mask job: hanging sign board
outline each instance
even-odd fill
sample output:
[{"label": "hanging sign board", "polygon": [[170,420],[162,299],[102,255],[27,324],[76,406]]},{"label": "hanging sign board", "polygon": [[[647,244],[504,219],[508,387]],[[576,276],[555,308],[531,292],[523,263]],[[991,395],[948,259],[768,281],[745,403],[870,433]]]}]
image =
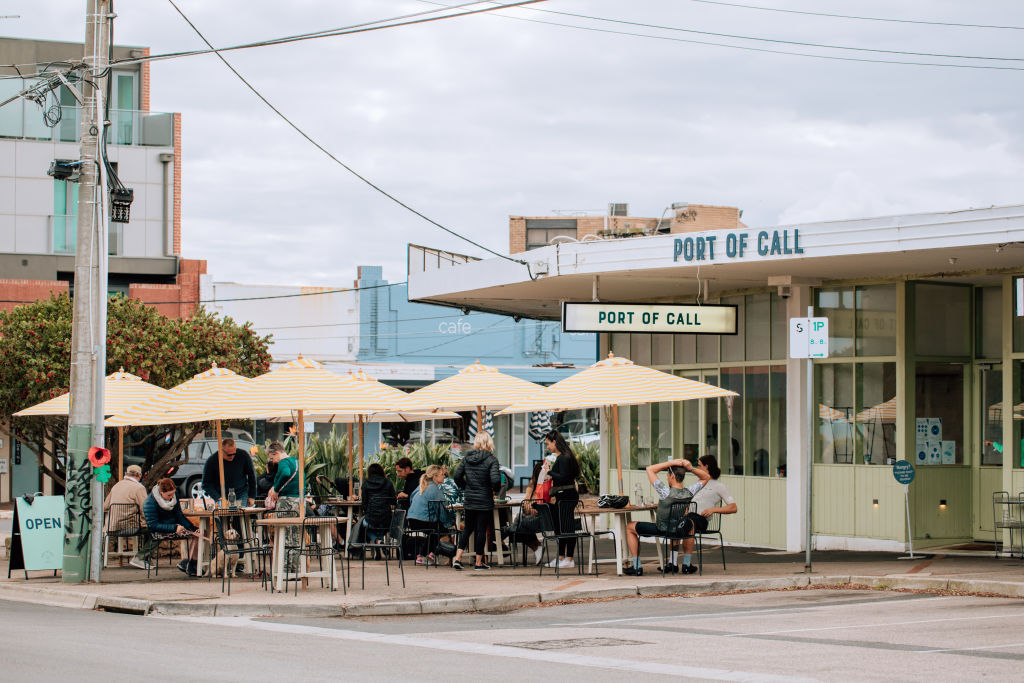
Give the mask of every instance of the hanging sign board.
[{"label": "hanging sign board", "polygon": [[829,336],[828,317],[810,317],[806,318],[790,318],[790,358],[827,358],[829,353]]},{"label": "hanging sign board", "polygon": [[15,511],[12,530],[12,540],[9,571],[20,569],[27,571],[61,569],[63,558],[64,523],[65,515],[65,500],[63,496],[35,496],[30,504],[24,497],[16,499]]},{"label": "hanging sign board", "polygon": [[737,307],[733,305],[719,305],[653,304],[590,302],[580,303],[562,302],[562,328],[564,332],[581,333],[637,333],[706,334],[737,335]]}]

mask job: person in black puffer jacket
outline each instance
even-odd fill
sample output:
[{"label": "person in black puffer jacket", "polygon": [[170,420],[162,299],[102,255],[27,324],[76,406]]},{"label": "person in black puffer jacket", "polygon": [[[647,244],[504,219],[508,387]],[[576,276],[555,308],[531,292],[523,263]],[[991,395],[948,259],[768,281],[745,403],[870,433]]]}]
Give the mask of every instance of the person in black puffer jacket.
[{"label": "person in black puffer jacket", "polygon": [[376,540],[383,537],[384,533],[391,525],[392,508],[396,501],[396,493],[393,485],[386,477],[383,467],[378,463],[372,463],[367,469],[367,477],[361,489],[363,518],[362,525],[365,529],[369,540]]},{"label": "person in black puffer jacket", "polygon": [[473,441],[473,449],[467,453],[456,469],[454,477],[456,484],[464,490],[464,505],[465,525],[460,536],[458,549],[452,565],[457,571],[462,569],[461,559],[464,551],[468,546],[470,533],[474,535],[475,570],[485,570],[491,568],[483,562],[483,555],[494,503],[494,493],[499,490],[501,483],[499,464],[493,453],[494,444],[490,435],[484,431],[479,431]]}]

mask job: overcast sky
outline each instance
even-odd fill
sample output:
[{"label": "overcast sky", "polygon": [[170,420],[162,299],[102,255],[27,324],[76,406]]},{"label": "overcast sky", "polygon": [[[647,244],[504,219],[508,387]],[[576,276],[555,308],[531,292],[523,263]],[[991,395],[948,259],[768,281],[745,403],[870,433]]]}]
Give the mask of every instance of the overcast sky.
[{"label": "overcast sky", "polygon": [[[683,0],[552,0],[531,7],[683,29],[864,48],[1019,59],[1023,61],[958,60],[833,50],[717,37],[589,20],[522,9],[486,15],[229,53],[227,57],[270,101],[338,157],[425,215],[498,251],[508,251],[508,215],[546,215],[556,211],[603,211],[609,202],[629,202],[631,215],[658,216],[672,202],[735,205],[744,210],[744,223],[762,226],[1024,202],[1024,32],[806,16]],[[214,280],[280,284],[348,285],[360,264],[380,264],[391,281],[405,280],[405,245],[410,242],[484,256],[374,192],[297,135],[262,104],[212,55],[153,63],[152,110],[183,112],[183,250],[186,257],[207,259]],[[180,0],[180,6],[217,47],[337,27],[430,9],[425,2],[386,0],[260,2]],[[1024,27],[1024,4],[1016,0],[886,0],[736,0],[748,5],[875,17]],[[156,53],[198,48],[202,43],[167,1],[116,2],[115,42],[149,46]],[[9,0],[3,3],[0,35],[82,41],[85,1]],[[822,60],[677,41],[694,40],[836,56],[1015,67],[1022,70],[977,70]],[[590,31],[536,21],[646,34],[674,40]]]}]

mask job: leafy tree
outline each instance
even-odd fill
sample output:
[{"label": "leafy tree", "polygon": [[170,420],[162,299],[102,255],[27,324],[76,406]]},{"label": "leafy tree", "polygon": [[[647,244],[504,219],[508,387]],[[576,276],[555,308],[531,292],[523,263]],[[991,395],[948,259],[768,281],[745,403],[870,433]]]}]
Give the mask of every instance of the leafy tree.
[{"label": "leafy tree", "polygon": [[[108,300],[107,357],[106,375],[121,368],[157,385],[168,389],[209,368],[213,362],[246,376],[255,376],[270,368],[269,336],[260,337],[247,322],[244,326],[199,307],[191,319],[171,319],[139,301],[116,296]],[[18,440],[40,456],[40,469],[57,483],[64,486],[63,455],[66,451],[67,421],[64,417],[10,418],[14,412],[68,392],[70,381],[72,306],[67,295],[56,295],[0,314],[0,404],[0,433]],[[166,427],[132,429],[126,446],[139,444],[146,450],[146,481],[148,486],[175,465],[187,461],[187,445],[202,429],[203,425],[178,425]],[[115,430],[107,430],[109,441]]]}]

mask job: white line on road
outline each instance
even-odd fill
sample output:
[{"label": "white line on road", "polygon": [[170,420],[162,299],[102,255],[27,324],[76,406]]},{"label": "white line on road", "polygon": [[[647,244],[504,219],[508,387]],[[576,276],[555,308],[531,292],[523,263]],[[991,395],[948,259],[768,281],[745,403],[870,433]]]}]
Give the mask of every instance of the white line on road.
[{"label": "white line on road", "polygon": [[271,622],[257,621],[247,617],[161,617],[168,619],[219,626],[227,626],[359,642],[421,648],[487,656],[495,656],[622,671],[714,680],[781,683],[795,681],[817,681],[811,678],[799,678],[762,673],[611,658],[551,651],[530,650],[492,644],[427,638],[419,636],[386,634]]},{"label": "white line on road", "polygon": [[[901,599],[883,600],[868,602],[861,601],[827,605],[804,606],[789,608],[773,608],[704,614],[699,615],[701,620],[720,618],[732,618],[738,616],[769,613],[776,614],[798,613],[807,611],[856,606],[873,606],[897,602],[905,604],[906,598]],[[621,618],[584,622],[551,624],[551,626],[583,626],[625,622],[685,619],[694,615],[687,614]],[[949,600],[949,596],[936,596],[938,597],[914,599],[914,603],[935,600]]]},{"label": "white line on road", "polygon": [[900,625],[907,625],[933,623],[1011,618],[1022,618],[1020,613],[1002,615],[991,615],[968,617],[954,617],[939,619],[918,620],[897,622],[879,622],[867,624],[859,624],[823,627],[780,630],[756,632],[747,632],[722,634],[726,637],[738,637],[783,634],[790,633],[826,631],[847,629],[870,628],[886,627]]}]

